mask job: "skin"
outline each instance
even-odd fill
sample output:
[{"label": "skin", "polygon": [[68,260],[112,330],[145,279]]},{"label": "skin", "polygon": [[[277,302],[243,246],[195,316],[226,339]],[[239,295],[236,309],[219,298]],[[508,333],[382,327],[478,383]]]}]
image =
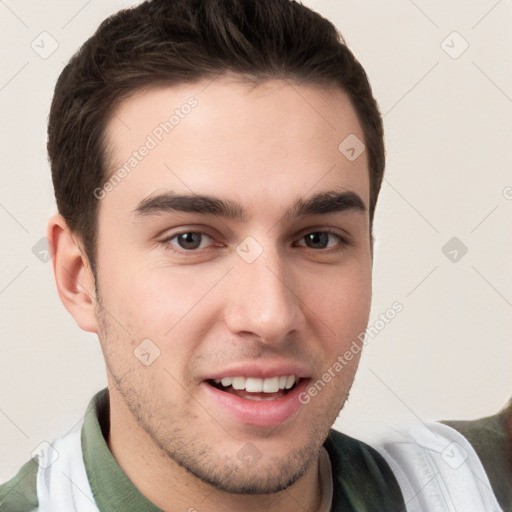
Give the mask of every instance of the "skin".
[{"label": "skin", "polygon": [[[350,133],[363,140],[362,130],[347,96],[339,89],[272,80],[255,86],[224,76],[215,80],[139,91],[119,105],[106,130],[112,172],[121,167],[158,124],[193,95],[199,104],[115,187],[100,200],[96,284],[80,242],[58,214],[49,221],[48,236],[55,249],[53,263],[60,298],[82,329],[98,334],[106,362],[111,411],[111,428],[108,445],[119,464],[140,491],[163,510],[237,510],[296,511],[299,502],[306,511],[315,511],[320,503],[318,472],[318,453],[351,388],[360,353],[306,405],[301,405],[288,419],[271,427],[254,426],[235,419],[205,391],[205,375],[241,364],[267,366],[288,362],[306,370],[313,384],[366,328],[370,308],[372,252],[368,210],[369,186],[366,152],[351,163],[337,148]],[[138,216],[133,212],[145,197],[171,190],[177,193],[205,194],[238,202],[246,209],[248,218],[243,221],[197,213],[169,212]],[[330,190],[356,192],[367,208],[285,219],[284,214],[297,199]],[[144,339],[151,339],[161,353],[150,365],[143,365],[133,352]],[[264,250],[250,265],[235,250],[250,235]],[[199,247],[185,255],[176,234],[191,232],[207,233]],[[237,454],[246,446],[256,447],[259,458],[252,465],[243,464]],[[329,231],[327,247],[308,243],[306,234]]]}]

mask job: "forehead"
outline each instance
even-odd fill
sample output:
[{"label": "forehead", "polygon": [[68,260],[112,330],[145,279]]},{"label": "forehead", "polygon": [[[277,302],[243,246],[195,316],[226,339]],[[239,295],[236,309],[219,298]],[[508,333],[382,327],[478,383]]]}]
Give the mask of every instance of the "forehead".
[{"label": "forehead", "polygon": [[257,85],[244,83],[225,77],[193,83],[140,90],[119,104],[107,125],[105,133],[110,176],[121,175],[105,198],[100,208],[117,201],[117,207],[129,208],[156,191],[166,189],[233,197],[243,202],[252,201],[255,207],[270,202],[277,207],[289,199],[332,188],[355,190],[367,205],[369,186],[366,151],[362,152],[356,159],[347,157],[346,146],[356,144],[356,152],[362,151],[364,135],[348,96],[340,88],[301,84],[283,80],[270,80]]}]

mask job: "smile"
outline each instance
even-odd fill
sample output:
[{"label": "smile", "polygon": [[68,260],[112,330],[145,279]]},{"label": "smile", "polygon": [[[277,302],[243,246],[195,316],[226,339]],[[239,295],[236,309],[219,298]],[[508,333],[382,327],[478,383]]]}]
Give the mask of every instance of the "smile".
[{"label": "smile", "polygon": [[287,391],[291,389],[300,382],[300,378],[293,375],[287,376],[277,376],[268,378],[246,377],[242,376],[230,377],[226,377],[210,381],[210,384],[222,391],[250,400],[260,401],[265,400],[273,400],[281,397],[285,395]]},{"label": "smile", "polygon": [[219,377],[203,381],[203,388],[218,407],[217,409],[220,413],[229,417],[230,421],[234,420],[244,425],[264,427],[274,427],[282,423],[296,413],[302,405],[298,398],[301,390],[306,389],[309,378],[305,378],[294,375],[277,375],[263,378],[262,377],[240,376]]}]

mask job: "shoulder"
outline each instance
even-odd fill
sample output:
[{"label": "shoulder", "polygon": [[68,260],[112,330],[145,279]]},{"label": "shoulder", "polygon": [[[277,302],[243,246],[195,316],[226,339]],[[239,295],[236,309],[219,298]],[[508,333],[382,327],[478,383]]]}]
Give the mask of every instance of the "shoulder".
[{"label": "shoulder", "polygon": [[64,436],[55,440],[51,443],[41,443],[32,459],[26,463],[12,479],[0,486],[0,512],[52,512],[56,511],[75,512],[98,512],[86,474],[81,446],[81,421],[74,429]]},{"label": "shoulder", "polygon": [[430,422],[409,425],[381,432],[365,439],[370,444],[385,458],[397,478],[409,510],[421,512],[434,510],[442,512],[452,510],[448,504],[452,504],[457,510],[497,512],[502,510],[490,485],[489,478],[479,457],[470,441],[455,428],[439,422]]},{"label": "shoulder", "polygon": [[36,511],[38,507],[37,486],[37,475],[39,466],[36,458],[26,462],[14,477],[8,481],[0,485],[0,512],[29,512]]},{"label": "shoulder", "polygon": [[374,512],[391,510],[398,512],[407,510],[396,478],[382,455],[376,450],[366,443],[331,429],[324,446],[329,454],[332,468],[333,484],[333,510],[344,510],[355,511],[370,510]]},{"label": "shoulder", "polygon": [[489,479],[493,490],[503,510],[512,510],[512,400],[497,414],[475,420],[465,421],[446,421],[442,422],[458,432],[471,444],[482,464]]}]

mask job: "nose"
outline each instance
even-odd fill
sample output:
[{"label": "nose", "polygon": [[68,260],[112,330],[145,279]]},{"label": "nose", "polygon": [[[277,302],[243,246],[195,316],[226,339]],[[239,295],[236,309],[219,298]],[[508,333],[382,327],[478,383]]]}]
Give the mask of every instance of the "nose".
[{"label": "nose", "polygon": [[294,281],[291,269],[285,265],[282,257],[275,252],[265,250],[263,254],[253,262],[249,263],[238,257],[234,267],[230,274],[230,288],[226,297],[225,320],[230,331],[238,335],[251,335],[267,345],[273,345],[285,343],[293,331],[299,331],[303,329],[305,322],[299,292],[294,285]]}]

